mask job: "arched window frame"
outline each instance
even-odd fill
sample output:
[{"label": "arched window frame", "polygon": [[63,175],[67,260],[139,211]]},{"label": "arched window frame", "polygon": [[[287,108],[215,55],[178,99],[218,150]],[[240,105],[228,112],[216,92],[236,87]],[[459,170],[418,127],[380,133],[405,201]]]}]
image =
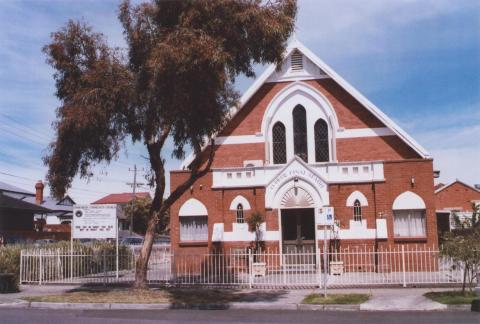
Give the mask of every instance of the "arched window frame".
[{"label": "arched window frame", "polygon": [[356,221],[361,222],[362,220],[362,209],[360,201],[357,198],[354,202],[353,207],[353,220]]},{"label": "arched window frame", "polygon": [[244,215],[244,209],[242,204],[240,202],[237,206],[236,213],[236,223],[240,223],[240,224],[245,222]]},{"label": "arched window frame", "polygon": [[302,105],[298,105],[294,107],[292,112],[293,132],[293,141],[294,155],[298,156],[308,163],[308,146],[307,123],[307,116],[306,109]]},{"label": "arched window frame", "polygon": [[273,160],[273,164],[285,164],[287,159],[287,155],[286,132],[286,128],[282,122],[278,121],[274,125],[272,129],[272,138]]},{"label": "arched window frame", "polygon": [[315,122],[314,129],[315,155],[315,162],[327,162],[330,160],[329,143],[329,137],[328,126],[327,122],[323,119],[319,119]]}]

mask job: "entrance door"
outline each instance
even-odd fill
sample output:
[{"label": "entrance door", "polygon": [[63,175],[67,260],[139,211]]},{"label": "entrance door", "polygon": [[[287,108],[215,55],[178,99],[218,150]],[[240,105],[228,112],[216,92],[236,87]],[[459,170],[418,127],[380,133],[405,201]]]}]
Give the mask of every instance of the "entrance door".
[{"label": "entrance door", "polygon": [[314,208],[303,208],[301,209],[285,209],[281,210],[282,240],[282,252],[285,254],[297,254],[298,256],[294,258],[289,257],[287,263],[314,263],[315,261],[314,255],[315,251],[315,227]]}]

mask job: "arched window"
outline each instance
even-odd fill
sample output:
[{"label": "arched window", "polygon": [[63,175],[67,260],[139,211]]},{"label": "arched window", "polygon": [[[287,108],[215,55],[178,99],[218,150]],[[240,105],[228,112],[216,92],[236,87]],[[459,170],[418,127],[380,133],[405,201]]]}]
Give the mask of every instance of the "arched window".
[{"label": "arched window", "polygon": [[354,221],[358,221],[361,222],[362,220],[362,211],[360,202],[357,198],[357,200],[355,200],[353,207],[353,217]]},{"label": "arched window", "polygon": [[286,141],[285,126],[281,122],[277,122],[273,127],[272,132],[273,155],[273,164],[282,164],[286,163]]},{"label": "arched window", "polygon": [[184,242],[193,241],[208,241],[208,213],[207,209],[203,203],[198,200],[194,198],[189,198],[181,207],[179,211],[179,220],[180,226],[179,231],[180,237],[180,241]]},{"label": "arched window", "polygon": [[293,110],[292,114],[293,118],[294,154],[300,157],[306,162],[308,162],[307,141],[307,132],[306,113],[305,108],[298,104]]},{"label": "arched window", "polygon": [[236,222],[239,223],[244,223],[244,212],[242,204],[238,204],[236,212]]},{"label": "arched window", "polygon": [[316,162],[329,162],[329,145],[328,130],[328,126],[324,119],[319,119],[314,126],[315,150],[315,158]]}]

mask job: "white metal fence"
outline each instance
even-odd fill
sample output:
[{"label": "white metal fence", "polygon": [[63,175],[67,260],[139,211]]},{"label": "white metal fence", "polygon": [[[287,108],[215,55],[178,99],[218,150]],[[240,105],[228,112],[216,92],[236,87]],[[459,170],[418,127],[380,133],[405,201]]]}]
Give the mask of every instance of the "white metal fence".
[{"label": "white metal fence", "polygon": [[[158,248],[153,250],[150,258],[147,276],[149,283],[177,285],[229,286],[259,288],[282,288],[321,287],[323,278],[323,262],[322,251],[294,253],[281,253],[269,250],[254,254],[248,250],[234,250],[213,252],[208,254],[174,254],[167,248]],[[399,246],[394,248],[382,249],[357,248],[343,249],[336,252],[329,252],[327,256],[327,286],[333,288],[363,286],[459,284],[463,279],[463,268],[449,259],[441,256],[438,249],[425,246]],[[20,279],[22,283],[108,283],[133,282],[135,274],[135,250],[119,255],[118,270],[116,264],[116,255],[104,253],[79,253],[61,250],[47,250],[37,249],[21,251]]]}]

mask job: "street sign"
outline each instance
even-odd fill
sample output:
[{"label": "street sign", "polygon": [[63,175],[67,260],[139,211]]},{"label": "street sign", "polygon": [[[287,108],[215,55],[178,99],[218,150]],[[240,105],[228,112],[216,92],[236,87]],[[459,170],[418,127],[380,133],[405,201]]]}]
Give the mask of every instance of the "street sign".
[{"label": "street sign", "polygon": [[315,220],[317,225],[328,226],[333,226],[334,224],[334,207],[323,207],[316,209],[316,211]]},{"label": "street sign", "polygon": [[117,238],[117,204],[106,204],[104,205],[74,205],[73,211],[72,228],[72,239],[88,238],[93,239],[102,239]]}]

